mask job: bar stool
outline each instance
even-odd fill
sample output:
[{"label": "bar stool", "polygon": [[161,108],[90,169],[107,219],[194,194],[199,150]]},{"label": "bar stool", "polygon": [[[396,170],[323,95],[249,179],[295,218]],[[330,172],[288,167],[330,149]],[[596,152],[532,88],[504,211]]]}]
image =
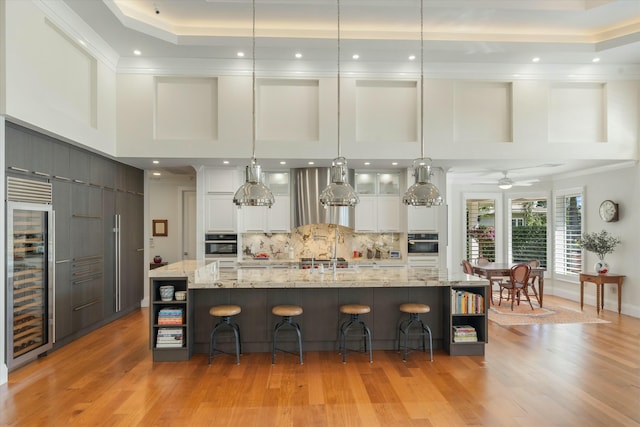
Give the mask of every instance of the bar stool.
[{"label": "bar stool", "polygon": [[300,363],[302,366],[303,362],[301,329],[298,323],[293,322],[292,318],[303,313],[302,307],[291,305],[277,305],[272,308],[272,314],[283,318],[275,325],[273,335],[272,364],[275,364],[276,351],[278,350],[289,353],[296,354],[277,348],[277,337],[279,330],[283,327],[288,325],[294,328],[297,334]]},{"label": "bar stool", "polygon": [[210,308],[209,313],[211,316],[220,318],[220,320],[214,327],[211,332],[209,347],[209,356],[208,363],[210,366],[212,357],[214,357],[215,352],[222,353],[227,353],[215,348],[216,336],[217,331],[224,327],[229,328],[234,332],[235,340],[236,363],[239,365],[240,363],[241,345],[240,330],[238,325],[230,320],[231,316],[238,315],[241,311],[241,307],[237,305],[218,305]]},{"label": "bar stool", "polygon": [[406,362],[408,351],[408,338],[410,334],[410,327],[414,324],[420,325],[420,332],[411,335],[422,337],[422,349],[426,352],[425,338],[428,333],[429,339],[430,361],[433,361],[432,332],[428,326],[420,319],[419,315],[430,312],[430,306],[425,304],[411,303],[405,303],[400,305],[400,311],[409,314],[409,318],[402,321],[399,325],[397,339],[398,337],[398,351],[400,351],[402,334],[404,336],[403,355],[403,362]]},{"label": "bar stool", "polygon": [[345,364],[347,351],[346,344],[346,339],[350,327],[356,324],[360,325],[362,328],[362,336],[364,340],[364,353],[369,349],[369,360],[371,364],[373,362],[372,357],[371,332],[368,326],[360,319],[359,315],[369,313],[371,310],[368,305],[350,304],[340,306],[340,313],[347,314],[351,317],[342,323],[339,328],[339,350],[342,355],[342,360]]}]

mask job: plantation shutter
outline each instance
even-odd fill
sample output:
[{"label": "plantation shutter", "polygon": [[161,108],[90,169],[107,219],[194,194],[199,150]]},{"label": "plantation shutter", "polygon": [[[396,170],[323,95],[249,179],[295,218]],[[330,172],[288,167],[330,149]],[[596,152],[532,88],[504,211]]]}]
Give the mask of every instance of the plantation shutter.
[{"label": "plantation shutter", "polygon": [[525,197],[511,200],[511,224],[510,253],[512,262],[517,263],[538,260],[543,268],[547,269],[547,223],[548,205],[546,197],[541,198]]},{"label": "plantation shutter", "polygon": [[491,199],[466,199],[466,258],[471,261],[476,260],[480,257],[486,258],[490,261],[495,261],[495,200]]},{"label": "plantation shutter", "polygon": [[554,263],[554,272],[558,275],[568,276],[574,279],[579,275],[582,269],[582,252],[580,247],[576,243],[582,233],[582,210],[583,192],[581,188],[578,190],[570,190],[556,193],[555,197],[554,218],[555,225],[554,230],[554,244],[555,248]]}]

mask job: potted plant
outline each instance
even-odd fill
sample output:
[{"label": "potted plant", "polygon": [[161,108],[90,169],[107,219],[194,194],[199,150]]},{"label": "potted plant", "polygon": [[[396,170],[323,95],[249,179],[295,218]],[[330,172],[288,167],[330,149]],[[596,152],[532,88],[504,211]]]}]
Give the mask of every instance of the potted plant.
[{"label": "potted plant", "polygon": [[607,273],[608,269],[608,264],[604,261],[605,255],[613,253],[617,245],[621,243],[621,239],[608,233],[605,229],[599,232],[585,233],[578,239],[577,244],[582,248],[597,255],[599,260],[595,265],[596,272],[603,274]]}]

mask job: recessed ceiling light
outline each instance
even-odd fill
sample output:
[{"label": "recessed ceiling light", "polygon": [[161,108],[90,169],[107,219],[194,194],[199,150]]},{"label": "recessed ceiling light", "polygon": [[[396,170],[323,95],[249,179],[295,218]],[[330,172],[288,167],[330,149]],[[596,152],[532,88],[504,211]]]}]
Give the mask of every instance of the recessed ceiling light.
[{"label": "recessed ceiling light", "polygon": [[286,161],[280,161],[280,163],[279,161],[280,165],[286,165]]},{"label": "recessed ceiling light", "polygon": [[241,52],[237,52],[237,56],[240,57],[244,57],[245,55],[245,53],[240,51]]},{"label": "recessed ceiling light", "polygon": [[398,162],[392,162],[393,167],[394,166],[398,165]]},{"label": "recessed ceiling light", "polygon": [[295,57],[299,59],[300,58],[302,58],[302,54],[300,53],[295,53]]},{"label": "recessed ceiling light", "polygon": [[86,42],[84,40],[80,39],[78,39],[78,44],[79,42],[82,46],[86,46]]},{"label": "recessed ceiling light", "polygon": [[159,164],[159,161],[157,160],[153,160],[152,163],[155,164]]},{"label": "recessed ceiling light", "polygon": [[153,175],[156,176],[161,176],[161,173],[159,172],[153,172]]},{"label": "recessed ceiling light", "polygon": [[140,56],[141,55],[141,51],[137,49],[133,51],[133,54],[137,56]]},{"label": "recessed ceiling light", "polygon": [[309,161],[308,163],[309,165],[313,165],[316,163],[313,161]]},{"label": "recessed ceiling light", "polygon": [[411,55],[407,58],[412,61],[416,59],[416,56],[415,55]]},{"label": "recessed ceiling light", "polygon": [[538,57],[534,57],[533,59],[532,57],[532,62],[536,62],[536,63],[540,61],[540,58]]},{"label": "recessed ceiling light", "polygon": [[359,54],[355,54],[351,57],[356,60],[360,58]]},{"label": "recessed ceiling light", "polygon": [[371,164],[370,162],[364,162],[364,165],[367,166]]},{"label": "recessed ceiling light", "polygon": [[592,60],[592,62],[596,63],[599,62],[600,62],[600,58],[598,57],[594,57]]},{"label": "recessed ceiling light", "polygon": [[229,161],[227,160],[223,160],[223,164],[229,164]]}]

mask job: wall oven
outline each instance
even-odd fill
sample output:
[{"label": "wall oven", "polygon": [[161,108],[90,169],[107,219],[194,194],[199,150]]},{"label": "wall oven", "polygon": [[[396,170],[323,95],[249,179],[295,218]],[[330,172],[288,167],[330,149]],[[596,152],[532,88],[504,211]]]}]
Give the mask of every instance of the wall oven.
[{"label": "wall oven", "polygon": [[233,257],[237,256],[237,234],[205,234],[205,257],[211,258],[216,257]]},{"label": "wall oven", "polygon": [[406,236],[408,241],[407,248],[407,252],[409,256],[414,255],[438,255],[439,248],[438,239],[438,233],[420,233],[418,234],[410,233]]}]

